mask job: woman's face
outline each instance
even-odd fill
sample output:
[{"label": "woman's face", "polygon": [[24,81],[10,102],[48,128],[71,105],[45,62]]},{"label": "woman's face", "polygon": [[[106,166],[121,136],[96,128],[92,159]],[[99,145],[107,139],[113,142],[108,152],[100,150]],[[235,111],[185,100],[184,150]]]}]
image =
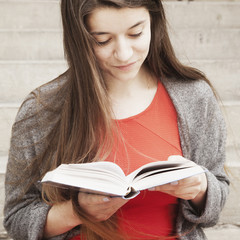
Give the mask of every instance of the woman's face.
[{"label": "woman's face", "polygon": [[95,39],[97,43],[94,46],[94,50],[100,67],[103,73],[103,75],[106,81],[111,81],[115,80],[122,81],[128,81],[137,78],[140,70],[144,61],[148,55],[151,37],[150,20],[149,12],[144,8],[126,8],[118,9],[105,7],[94,10],[92,14],[88,18],[87,24],[89,31]]}]

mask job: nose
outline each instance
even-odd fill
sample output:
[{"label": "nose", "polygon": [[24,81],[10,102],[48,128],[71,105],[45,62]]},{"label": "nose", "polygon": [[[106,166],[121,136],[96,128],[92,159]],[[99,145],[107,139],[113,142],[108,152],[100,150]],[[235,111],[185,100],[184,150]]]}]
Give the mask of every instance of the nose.
[{"label": "nose", "polygon": [[133,53],[133,49],[129,40],[124,38],[120,38],[116,43],[115,49],[114,52],[114,57],[118,60],[122,62],[126,62],[132,57]]}]

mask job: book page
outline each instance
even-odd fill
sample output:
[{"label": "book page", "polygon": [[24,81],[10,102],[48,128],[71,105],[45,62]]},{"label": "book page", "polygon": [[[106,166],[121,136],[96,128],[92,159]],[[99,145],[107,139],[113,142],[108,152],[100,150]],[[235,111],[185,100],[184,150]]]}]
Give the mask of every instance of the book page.
[{"label": "book page", "polygon": [[144,165],[133,172],[127,176],[128,181],[130,184],[133,180],[141,175],[146,175],[150,174],[155,171],[159,171],[157,172],[163,171],[169,169],[183,167],[194,166],[195,164],[191,161],[179,156],[176,156],[175,160],[166,161],[162,161],[152,162]]},{"label": "book page", "polygon": [[128,191],[128,185],[126,181],[126,177],[120,167],[113,163],[109,162],[95,162],[97,163],[75,164],[62,164],[56,169],[52,171],[47,173],[43,179],[42,182],[54,183],[58,184],[72,187],[80,189],[87,189],[110,194],[124,196]]},{"label": "book page", "polygon": [[158,186],[183,179],[189,177],[205,172],[205,170],[201,167],[197,165],[193,166],[195,167],[183,168],[179,168],[176,170],[168,171],[157,173],[156,172],[143,178],[139,178],[135,180],[133,180],[132,187],[133,188],[137,191],[138,191]]},{"label": "book page", "polygon": [[64,164],[60,165],[63,166],[69,169],[81,169],[95,171],[99,172],[100,171],[105,172],[114,173],[114,175],[118,175],[124,178],[125,176],[124,172],[123,171],[118,165],[112,162],[104,161],[101,161],[97,162],[88,163],[74,164]]}]

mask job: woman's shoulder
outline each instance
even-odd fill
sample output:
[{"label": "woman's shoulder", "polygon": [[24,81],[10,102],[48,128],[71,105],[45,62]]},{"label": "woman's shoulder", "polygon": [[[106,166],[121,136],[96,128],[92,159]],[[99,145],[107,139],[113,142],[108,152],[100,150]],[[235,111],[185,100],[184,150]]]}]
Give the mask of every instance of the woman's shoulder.
[{"label": "woman's shoulder", "polygon": [[164,78],[163,83],[166,87],[166,88],[173,92],[181,94],[182,93],[193,93],[189,95],[191,96],[194,94],[195,94],[200,97],[205,95],[206,94],[213,95],[213,91],[210,85],[207,81],[199,79],[200,80],[187,80],[172,78],[170,79],[165,79]]},{"label": "woman's shoulder", "polygon": [[53,96],[56,95],[64,84],[66,80],[64,75],[62,75],[57,78],[37,88],[30,93],[25,99],[19,109],[12,128],[11,146],[11,152],[17,146],[29,146],[33,147],[33,143],[41,143],[41,141],[46,134],[50,132],[57,122],[59,118],[59,109],[61,109],[61,104],[62,104],[60,96],[59,97]]},{"label": "woman's shoulder", "polygon": [[39,113],[47,106],[48,106],[51,102],[53,106],[54,102],[54,100],[58,106],[59,102],[57,99],[57,96],[61,102],[62,97],[58,96],[60,91],[66,80],[67,79],[66,74],[62,74],[56,78],[40,86],[32,91],[26,96],[19,109],[18,113],[16,117],[16,122],[19,121],[29,118],[30,118],[38,113]]},{"label": "woman's shoulder", "polygon": [[170,96],[174,99],[179,102],[192,104],[201,102],[202,103],[204,102],[215,101],[216,99],[214,92],[214,91],[208,82],[204,80],[191,80],[171,79],[164,79],[163,83],[167,90]]}]

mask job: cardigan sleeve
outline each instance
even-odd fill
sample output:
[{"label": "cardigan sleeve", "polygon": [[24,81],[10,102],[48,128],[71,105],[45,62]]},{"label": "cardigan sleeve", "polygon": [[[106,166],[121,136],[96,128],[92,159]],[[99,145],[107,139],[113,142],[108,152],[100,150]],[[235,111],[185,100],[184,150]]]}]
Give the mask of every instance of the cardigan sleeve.
[{"label": "cardigan sleeve", "polygon": [[226,129],[224,119],[217,101],[210,86],[204,81],[194,81],[186,82],[174,81],[166,85],[178,113],[179,131],[183,153],[185,157],[193,161],[207,170],[206,174],[208,184],[206,202],[204,209],[200,212],[191,205],[189,201],[184,200],[180,200],[179,211],[177,222],[177,233],[191,232],[180,239],[206,239],[200,227],[210,227],[216,224],[219,218],[221,211],[225,204],[229,189],[229,181],[224,170],[225,156]]},{"label": "cardigan sleeve", "polygon": [[[43,239],[44,228],[47,215],[50,208],[41,198],[41,187],[39,183],[31,183],[32,179],[24,179],[24,175],[22,173],[32,164],[34,164],[34,159],[41,150],[41,139],[44,135],[46,131],[40,131],[38,124],[38,118],[36,114],[37,110],[37,101],[34,94],[30,94],[21,106],[12,129],[11,143],[5,181],[5,195],[4,218],[4,226],[10,236],[15,240],[32,240]],[[53,238],[51,238],[57,240],[66,239],[67,233]],[[29,183],[31,184],[26,193],[25,190]]]},{"label": "cardigan sleeve", "polygon": [[220,108],[212,91],[208,85],[202,83],[198,85],[201,87],[200,96],[197,102],[187,109],[193,113],[190,117],[191,121],[188,121],[188,128],[190,132],[190,158],[198,164],[207,169],[206,173],[208,185],[206,201],[205,207],[201,213],[200,213],[193,208],[188,201],[183,201],[181,206],[183,215],[189,222],[195,223],[202,227],[210,227],[216,224],[226,201],[229,189],[228,187],[229,181],[224,170],[225,156],[226,130],[225,123]]}]

